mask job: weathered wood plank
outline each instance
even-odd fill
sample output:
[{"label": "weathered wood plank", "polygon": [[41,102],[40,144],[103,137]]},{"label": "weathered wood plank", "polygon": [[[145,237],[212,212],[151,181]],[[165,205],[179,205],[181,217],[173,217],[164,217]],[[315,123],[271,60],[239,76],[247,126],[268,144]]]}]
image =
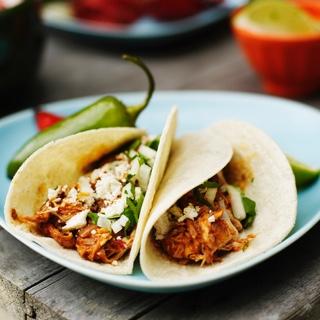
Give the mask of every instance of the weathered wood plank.
[{"label": "weathered wood plank", "polygon": [[9,235],[5,230],[1,230],[0,233],[0,308],[8,312],[16,319],[24,319],[24,291],[31,286],[62,270],[62,268],[37,254],[32,251]]},{"label": "weathered wood plank", "polygon": [[206,319],[251,320],[296,319],[320,319],[320,253],[316,244],[320,242],[319,223],[313,230],[286,251],[257,267],[223,283],[199,291],[178,295],[173,299],[156,308],[141,319],[163,320],[172,319]]},{"label": "weathered wood plank", "polygon": [[26,304],[29,308],[31,316],[38,320],[73,320],[88,319],[93,320],[108,319],[119,320],[132,318],[139,314],[156,306],[168,297],[164,295],[150,295],[117,288],[100,283],[70,271],[64,270],[64,271],[50,278],[27,290],[26,295]]}]

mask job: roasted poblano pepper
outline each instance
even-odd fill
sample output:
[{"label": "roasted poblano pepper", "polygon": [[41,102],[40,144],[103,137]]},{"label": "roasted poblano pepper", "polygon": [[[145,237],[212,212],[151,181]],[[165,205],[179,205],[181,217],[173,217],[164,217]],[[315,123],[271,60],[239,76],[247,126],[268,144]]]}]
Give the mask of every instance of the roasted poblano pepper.
[{"label": "roasted poblano pepper", "polygon": [[80,132],[92,129],[111,127],[128,127],[135,126],[136,119],[139,115],[147,106],[153,94],[155,85],[153,77],[150,71],[140,58],[123,54],[123,59],[139,66],[145,73],[148,79],[149,85],[147,95],[143,103],[132,106],[127,106],[117,98],[113,96],[106,96],[102,98],[81,110],[69,116],[60,122],[38,133],[29,140],[21,147],[8,164],[7,171],[7,176],[12,179],[16,172],[26,159],[39,148],[52,141]]}]

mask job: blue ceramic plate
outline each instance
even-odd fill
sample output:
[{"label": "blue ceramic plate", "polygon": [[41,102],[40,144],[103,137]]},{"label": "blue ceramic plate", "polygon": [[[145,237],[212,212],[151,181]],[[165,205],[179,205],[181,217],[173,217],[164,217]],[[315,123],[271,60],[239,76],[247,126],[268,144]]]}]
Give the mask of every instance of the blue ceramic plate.
[{"label": "blue ceramic plate", "polygon": [[55,3],[46,5],[44,11],[44,18],[46,26],[51,29],[65,32],[76,35],[93,37],[99,39],[125,41],[128,42],[134,41],[136,43],[140,41],[144,43],[149,40],[153,42],[160,40],[178,39],[177,37],[185,35],[212,25],[227,17],[230,12],[239,6],[247,2],[247,0],[225,0],[224,3],[213,8],[202,12],[194,16],[176,21],[172,22],[161,22],[148,18],[144,18],[124,28],[115,28],[104,26],[91,25],[82,21],[74,19],[69,12],[68,3]]},{"label": "blue ceramic plate", "polygon": [[[238,93],[195,91],[187,91],[183,92],[158,92],[154,97],[151,104],[139,119],[138,126],[145,128],[152,134],[160,133],[170,107],[174,104],[179,105],[179,122],[178,135],[205,127],[216,121],[223,119],[240,119],[250,122],[264,130],[278,142],[285,152],[316,167],[320,167],[320,161],[318,153],[320,149],[320,139],[314,139],[320,136],[320,112],[305,105],[287,100],[258,95]],[[75,263],[64,260],[45,250],[32,242],[24,241],[27,246],[46,257],[70,269],[103,282],[130,289],[153,292],[171,292],[188,290],[205,286],[224,279],[243,271],[267,259],[285,248],[306,233],[320,218],[320,204],[319,200],[320,186],[319,182],[299,194],[299,207],[296,225],[292,232],[282,243],[250,260],[222,271],[216,279],[208,277],[205,281],[199,282],[188,279],[188,283],[177,286],[154,283],[145,278],[137,263],[133,275],[125,276],[110,275],[80,267]],[[0,120],[1,153],[0,162],[0,207],[3,208],[6,194],[10,182],[5,175],[6,165],[15,151],[25,140],[36,132],[32,110],[27,110]],[[63,115],[69,114],[94,101],[97,97],[84,98],[53,103],[46,106],[47,110]],[[125,101],[133,103],[142,99],[143,93],[127,93],[117,95]],[[0,215],[0,224],[6,228],[2,209]]]}]

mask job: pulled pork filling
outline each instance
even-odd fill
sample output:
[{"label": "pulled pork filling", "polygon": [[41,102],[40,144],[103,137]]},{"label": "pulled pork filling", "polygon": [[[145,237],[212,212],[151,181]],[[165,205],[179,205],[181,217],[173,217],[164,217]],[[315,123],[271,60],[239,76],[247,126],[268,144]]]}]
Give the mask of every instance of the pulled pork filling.
[{"label": "pulled pork filling", "polygon": [[19,215],[13,208],[12,217],[17,221],[28,224],[31,230],[36,233],[53,239],[64,248],[76,250],[82,258],[92,261],[116,265],[128,252],[132,246],[136,228],[149,181],[159,142],[159,138],[153,139],[144,136],[142,139],[136,140],[122,152],[108,156],[107,162],[90,173],[80,177],[75,186],[64,185],[48,190],[47,200],[33,217]]},{"label": "pulled pork filling", "polygon": [[156,247],[168,257],[172,260],[181,264],[191,264],[210,265],[221,260],[224,255],[229,252],[243,250],[248,246],[250,241],[255,237],[251,234],[242,238],[240,236],[241,232],[252,224],[255,216],[255,202],[245,196],[239,188],[228,185],[225,180],[222,171],[219,174],[186,194],[181,198],[170,208],[166,214],[159,218],[153,229],[153,241]]}]

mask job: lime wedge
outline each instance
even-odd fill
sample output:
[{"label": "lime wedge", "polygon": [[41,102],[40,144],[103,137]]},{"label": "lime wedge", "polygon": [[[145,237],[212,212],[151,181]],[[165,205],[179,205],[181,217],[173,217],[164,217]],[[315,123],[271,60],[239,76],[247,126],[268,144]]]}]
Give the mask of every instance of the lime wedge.
[{"label": "lime wedge", "polygon": [[284,36],[293,35],[291,36],[300,35],[309,35],[320,34],[320,22],[291,2],[284,0],[255,0],[238,13],[234,18],[233,22],[237,27],[241,27],[251,31],[265,34],[286,35]]},{"label": "lime wedge", "polygon": [[306,187],[314,182],[319,178],[320,174],[320,170],[318,169],[313,168],[305,164],[300,162],[297,160],[289,156],[287,156],[288,159],[294,174],[296,181],[297,188],[301,188]]}]

